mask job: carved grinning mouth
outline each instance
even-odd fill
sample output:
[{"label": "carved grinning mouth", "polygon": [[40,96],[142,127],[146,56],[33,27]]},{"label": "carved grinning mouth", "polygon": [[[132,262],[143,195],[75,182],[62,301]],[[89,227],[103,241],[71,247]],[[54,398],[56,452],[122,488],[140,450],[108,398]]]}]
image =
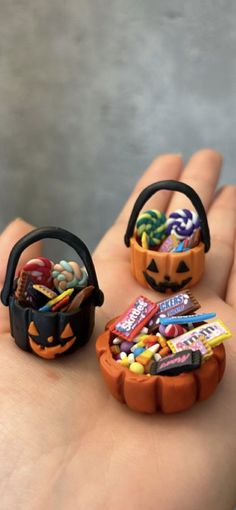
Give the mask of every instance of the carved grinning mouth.
[{"label": "carved grinning mouth", "polygon": [[32,337],[29,336],[29,342],[30,346],[33,351],[34,352],[41,357],[49,359],[53,359],[57,354],[61,354],[67,351],[74,343],[76,339],[76,337],[75,336],[68,341],[63,345],[62,344],[58,344],[48,347],[50,346],[45,346],[41,345],[35,341]]},{"label": "carved grinning mouth", "polygon": [[169,290],[176,292],[180,290],[191,281],[192,277],[189,277],[185,279],[180,283],[174,282],[170,282],[166,281],[157,283],[146,271],[143,271],[144,276],[146,280],[150,287],[159,292],[164,293]]}]

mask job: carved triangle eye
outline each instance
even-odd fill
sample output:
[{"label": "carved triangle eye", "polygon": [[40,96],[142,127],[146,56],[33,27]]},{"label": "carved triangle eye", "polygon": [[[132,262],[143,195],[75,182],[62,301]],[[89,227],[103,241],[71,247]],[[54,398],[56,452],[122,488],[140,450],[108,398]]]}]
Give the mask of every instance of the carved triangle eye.
[{"label": "carved triangle eye", "polygon": [[153,258],[147,268],[147,270],[151,271],[152,272],[158,273],[159,271],[155,262]]},{"label": "carved triangle eye", "polygon": [[33,321],[31,321],[28,329],[28,333],[34,336],[39,336],[39,333]]},{"label": "carved triangle eye", "polygon": [[189,271],[189,269],[185,262],[183,261],[181,261],[178,266],[176,271],[177,273],[181,273]]},{"label": "carved triangle eye", "polygon": [[73,336],[73,332],[69,323],[68,322],[61,334],[61,338],[63,339],[67,338],[71,336]]}]

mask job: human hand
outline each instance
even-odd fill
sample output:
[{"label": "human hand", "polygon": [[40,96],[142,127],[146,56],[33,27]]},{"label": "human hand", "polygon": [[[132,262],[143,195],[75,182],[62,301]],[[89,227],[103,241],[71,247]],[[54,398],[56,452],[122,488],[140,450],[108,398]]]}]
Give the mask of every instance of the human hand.
[{"label": "human hand", "polygon": [[[38,510],[45,509],[134,510],[197,510],[204,508],[211,510],[232,510],[235,502],[236,443],[235,439],[236,421],[235,391],[236,383],[236,351],[233,338],[226,343],[227,359],[226,373],[215,394],[208,400],[183,413],[167,416],[160,414],[148,416],[135,413],[113,399],[107,390],[100,375],[95,353],[95,340],[107,321],[121,313],[134,297],[142,293],[155,300],[164,296],[142,288],[130,274],[129,250],[122,243],[129,215],[137,195],[147,184],[164,179],[179,179],[191,185],[201,197],[208,214],[212,243],[212,247],[206,258],[206,270],[203,280],[192,290],[206,311],[215,311],[235,334],[236,282],[235,239],[236,212],[235,208],[236,188],[229,185],[215,194],[215,189],[221,166],[221,157],[215,152],[205,149],[195,154],[185,168],[180,157],[173,155],[162,156],[154,161],[141,179],[114,226],[109,230],[95,251],[94,258],[99,284],[105,295],[105,305],[96,311],[96,328],[93,337],[85,347],[72,355],[49,362],[20,350],[10,336],[8,310],[0,306],[1,405],[1,509]],[[7,227],[0,238],[1,267],[0,280],[3,284],[8,255],[13,244],[33,227],[17,220]],[[163,191],[152,198],[147,205],[168,212],[190,205],[184,196]],[[39,255],[39,245],[33,245],[23,255],[21,263]]]}]

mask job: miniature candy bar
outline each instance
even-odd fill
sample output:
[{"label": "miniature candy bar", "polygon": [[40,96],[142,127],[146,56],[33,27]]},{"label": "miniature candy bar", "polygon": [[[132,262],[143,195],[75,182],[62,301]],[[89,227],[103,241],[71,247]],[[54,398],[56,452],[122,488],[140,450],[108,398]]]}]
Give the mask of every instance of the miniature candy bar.
[{"label": "miniature candy bar", "polygon": [[44,285],[36,284],[34,284],[33,287],[34,289],[45,296],[46,298],[51,299],[52,299],[57,296],[56,292],[49,288]]},{"label": "miniature candy bar", "polygon": [[140,332],[143,327],[153,315],[154,315],[158,308],[158,305],[147,298],[141,295],[140,295],[119,318],[117,321],[109,326],[110,331],[116,335],[126,340],[131,340]]},{"label": "miniature candy bar", "polygon": [[32,295],[31,297],[30,289],[31,289],[33,284],[30,273],[24,270],[22,270],[18,279],[15,294],[16,299],[21,303],[28,304],[29,304],[31,307],[34,300]]},{"label": "miniature candy bar", "polygon": [[167,221],[167,234],[174,234],[180,241],[192,235],[196,229],[200,228],[200,221],[198,216],[195,211],[190,211],[187,209],[177,209],[175,212],[171,213]]},{"label": "miniature candy bar", "polygon": [[78,292],[80,293],[77,293],[70,303],[66,310],[66,312],[71,312],[76,310],[80,307],[82,303],[90,297],[94,289],[94,285],[90,285],[80,290],[82,291]]},{"label": "miniature candy bar", "polygon": [[184,291],[176,294],[171,297],[158,302],[158,311],[151,319],[146,326],[152,331],[157,330],[160,322],[160,316],[165,317],[163,316],[169,317],[178,315],[184,315],[197,310],[200,308],[200,305],[196,299],[188,289]]},{"label": "miniature candy bar", "polygon": [[55,304],[63,300],[65,296],[69,296],[74,292],[74,288],[70,289],[68,289],[61,294],[56,296],[56,297],[46,303],[47,304],[38,310],[41,312],[46,312],[50,311]]},{"label": "miniature candy bar", "polygon": [[66,304],[67,306],[70,300],[70,295],[65,295],[64,298],[54,304],[50,309],[51,312],[54,312],[60,310],[65,310]]},{"label": "miniature candy bar", "polygon": [[174,354],[167,356],[161,360],[153,362],[150,368],[150,375],[166,375],[170,376],[173,375],[177,375],[184,372],[188,372],[196,369],[200,367],[201,363],[201,355],[200,351],[193,351],[188,349],[183,351],[180,353]]},{"label": "miniature candy bar", "polygon": [[205,321],[209,319],[214,318],[217,314],[212,312],[213,313],[208,313],[196,315],[187,315],[179,317],[180,316],[164,317],[160,317],[160,324],[164,325],[179,324],[183,324],[199,322]]},{"label": "miniature candy bar", "polygon": [[210,346],[205,339],[203,335],[198,338],[198,339],[191,342],[186,343],[181,341],[179,337],[170,341],[167,342],[172,352],[175,353],[181,352],[187,348],[191,349],[193,351],[199,350],[201,352],[202,358],[204,361],[208,359],[212,356],[213,352],[212,348]]},{"label": "miniature candy bar", "polygon": [[199,228],[195,230],[191,236],[183,240],[183,245],[185,249],[190,249],[195,247],[200,243],[201,237],[201,229]]},{"label": "miniature candy bar", "polygon": [[37,310],[41,307],[45,305],[49,299],[52,299],[57,296],[57,293],[50,289],[44,285],[33,284],[33,282],[32,281],[27,290],[28,295],[31,306]]},{"label": "miniature candy bar", "polygon": [[162,243],[158,251],[161,252],[170,252],[174,250],[178,245],[179,244],[179,240],[177,238],[174,234],[170,234]]},{"label": "miniature candy bar", "polygon": [[198,340],[203,336],[207,342],[211,347],[216,347],[226,339],[232,336],[230,331],[221,320],[217,319],[219,320],[210,323],[204,324],[187,332],[179,337],[178,337],[167,342],[168,346],[172,349],[175,344],[176,346],[178,342],[185,345],[186,347],[191,346],[192,343]]},{"label": "miniature candy bar", "polygon": [[[165,214],[160,212],[154,209],[152,210],[148,210],[141,214],[138,219],[136,225],[136,232],[137,236],[141,239],[141,245],[145,247],[148,245],[149,249],[154,248],[162,243],[160,242],[165,239],[166,235],[165,230],[166,232],[166,218]],[[147,234],[144,237],[143,241],[143,234]]]}]

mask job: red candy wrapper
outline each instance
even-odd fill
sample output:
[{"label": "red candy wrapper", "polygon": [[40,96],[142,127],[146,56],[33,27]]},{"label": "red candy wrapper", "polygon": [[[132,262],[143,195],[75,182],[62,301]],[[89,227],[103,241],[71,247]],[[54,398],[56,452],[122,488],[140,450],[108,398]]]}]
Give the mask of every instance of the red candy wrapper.
[{"label": "red candy wrapper", "polygon": [[141,295],[136,298],[136,299],[129,307],[119,318],[116,322],[111,325],[109,329],[113,333],[117,336],[126,340],[130,341],[135,338],[144,326],[158,310],[158,305],[147,298]]}]

